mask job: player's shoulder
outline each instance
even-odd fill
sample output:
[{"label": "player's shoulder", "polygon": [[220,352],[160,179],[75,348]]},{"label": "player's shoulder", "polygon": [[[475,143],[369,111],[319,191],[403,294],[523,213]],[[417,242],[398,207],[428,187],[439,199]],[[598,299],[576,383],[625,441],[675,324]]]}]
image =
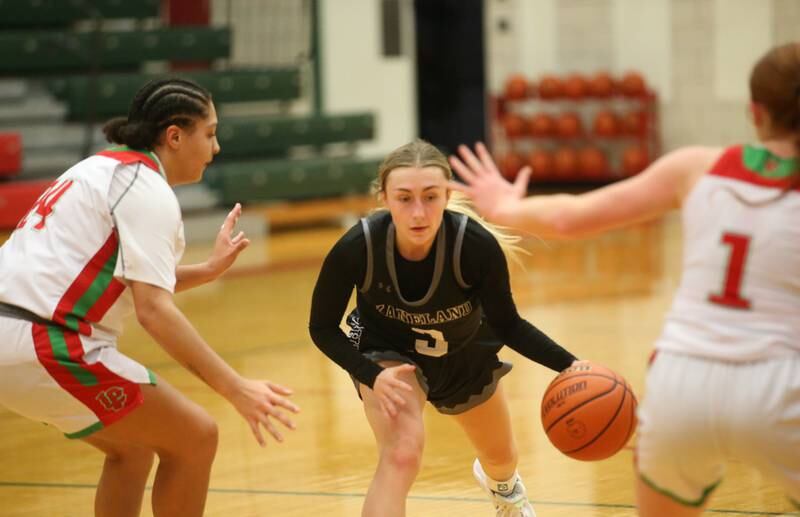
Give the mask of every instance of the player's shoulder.
[{"label": "player's shoulder", "polygon": [[455,216],[459,219],[466,216],[466,223],[464,231],[464,240],[465,244],[468,242],[477,246],[496,243],[496,238],[481,222],[467,215],[457,215]]},{"label": "player's shoulder", "polygon": [[356,260],[365,254],[367,238],[364,229],[364,221],[369,218],[359,219],[359,220],[349,228],[345,232],[336,242],[329,253],[329,257],[343,261]]},{"label": "player's shoulder", "polygon": [[467,223],[464,226],[461,248],[463,256],[472,257],[483,257],[488,258],[502,252],[499,243],[494,235],[479,221],[467,215],[455,213],[452,218],[454,227],[457,231],[461,225],[464,217]]}]

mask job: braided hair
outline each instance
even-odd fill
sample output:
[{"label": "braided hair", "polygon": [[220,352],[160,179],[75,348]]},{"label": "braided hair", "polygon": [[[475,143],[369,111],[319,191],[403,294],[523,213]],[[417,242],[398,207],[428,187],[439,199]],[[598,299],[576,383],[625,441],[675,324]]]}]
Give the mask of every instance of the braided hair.
[{"label": "braided hair", "polygon": [[172,124],[184,128],[189,127],[198,119],[208,116],[211,99],[211,93],[191,80],[177,78],[153,79],[138,90],[131,103],[127,117],[117,117],[110,120],[102,128],[108,142],[124,145],[134,149],[152,149],[157,143],[163,130]]}]

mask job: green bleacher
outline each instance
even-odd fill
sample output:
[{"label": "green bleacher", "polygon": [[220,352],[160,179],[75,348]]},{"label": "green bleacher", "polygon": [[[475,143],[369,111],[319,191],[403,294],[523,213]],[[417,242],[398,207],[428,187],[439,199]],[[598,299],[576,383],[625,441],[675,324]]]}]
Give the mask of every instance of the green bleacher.
[{"label": "green bleacher", "polygon": [[[230,57],[232,41],[230,28],[191,26],[179,26],[145,29],[138,23],[130,24],[131,30],[90,30],[93,24],[78,24],[74,22],[95,18],[140,20],[160,17],[162,0],[0,0],[0,77],[34,77],[48,92],[65,106],[67,119],[73,121],[101,121],[114,116],[127,114],[130,102],[138,89],[150,79],[168,74],[144,73],[142,65],[151,61],[195,63]],[[379,161],[343,155],[353,153],[357,142],[374,139],[375,119],[371,113],[317,114],[308,116],[264,115],[241,117],[221,116],[218,137],[223,152],[207,172],[204,182],[224,203],[311,199],[366,193],[375,176]],[[181,71],[173,74],[192,79],[209,89],[217,105],[269,101],[285,104],[301,98],[301,70],[297,67]],[[289,159],[299,154],[313,158]],[[337,157],[326,157],[332,151]]]},{"label": "green bleacher", "polygon": [[374,115],[367,113],[358,114],[313,116],[307,117],[282,117],[229,119],[221,121],[217,134],[219,143],[223,151],[220,155],[220,159],[245,158],[259,156],[279,154],[291,147],[308,145],[317,146],[334,143],[353,142],[374,138]]},{"label": "green bleacher", "polygon": [[368,192],[372,181],[375,179],[380,161],[353,158],[321,158],[302,160],[276,160],[244,161],[218,164],[213,164],[205,174],[204,183],[217,193],[222,203],[229,205],[238,202],[251,202],[316,198],[353,194],[363,194]]},{"label": "green bleacher", "polygon": [[63,26],[82,19],[90,19],[96,15],[106,19],[115,18],[132,18],[136,19],[156,17],[160,15],[161,0],[134,0],[130,1],[110,0],[0,0],[0,27]]},{"label": "green bleacher", "polygon": [[[300,77],[298,68],[272,68],[236,70],[180,72],[180,76],[195,80],[211,91],[216,103],[259,101],[286,101],[296,99],[300,96]],[[56,78],[46,82],[48,89],[59,99],[67,103],[68,117],[73,120],[85,119],[88,115],[90,94],[92,89],[94,94],[91,103],[94,117],[103,118],[126,114],[130,102],[138,88],[151,79],[160,75],[128,73],[124,74],[106,75],[97,77],[92,84],[85,75]]]},{"label": "green bleacher", "polygon": [[181,27],[174,28],[134,31],[104,31],[97,33],[69,31],[26,31],[20,30],[0,31],[0,74],[12,74],[51,73],[67,70],[87,70],[95,59],[101,68],[114,68],[135,67],[146,61],[172,60],[191,61],[211,60],[229,56],[231,35],[229,28]]}]

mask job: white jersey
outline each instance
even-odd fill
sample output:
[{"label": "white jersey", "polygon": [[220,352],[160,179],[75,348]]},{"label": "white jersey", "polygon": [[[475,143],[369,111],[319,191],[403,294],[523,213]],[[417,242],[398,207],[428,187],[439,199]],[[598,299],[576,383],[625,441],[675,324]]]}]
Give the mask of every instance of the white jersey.
[{"label": "white jersey", "polygon": [[127,280],[142,281],[174,292],[176,268],[184,249],[183,228],[179,204],[163,173],[157,156],[122,147],[107,150],[81,161],[62,174],[38,200],[0,250],[0,302],[17,306],[85,335],[106,334],[110,337],[120,335],[123,317],[132,310],[131,295],[123,296]]},{"label": "white jersey", "polygon": [[685,200],[682,212],[683,226],[683,274],[675,298],[656,348],[728,361],[753,361],[800,352],[800,210],[800,189],[796,186],[780,197],[790,184],[788,175],[794,166],[794,160],[780,160],[763,148],[750,146],[736,146],[726,150],[711,170],[700,179]]}]

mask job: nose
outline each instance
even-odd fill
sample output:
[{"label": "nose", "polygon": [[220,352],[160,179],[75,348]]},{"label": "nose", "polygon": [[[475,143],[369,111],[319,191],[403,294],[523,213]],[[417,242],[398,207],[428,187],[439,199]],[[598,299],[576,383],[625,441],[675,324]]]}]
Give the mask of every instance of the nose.
[{"label": "nose", "polygon": [[415,217],[423,217],[425,212],[424,210],[424,206],[421,200],[415,200],[413,204],[412,211],[412,216]]},{"label": "nose", "polygon": [[213,143],[212,151],[214,155],[216,155],[221,151],[221,147],[220,146],[217,138],[215,136]]}]

